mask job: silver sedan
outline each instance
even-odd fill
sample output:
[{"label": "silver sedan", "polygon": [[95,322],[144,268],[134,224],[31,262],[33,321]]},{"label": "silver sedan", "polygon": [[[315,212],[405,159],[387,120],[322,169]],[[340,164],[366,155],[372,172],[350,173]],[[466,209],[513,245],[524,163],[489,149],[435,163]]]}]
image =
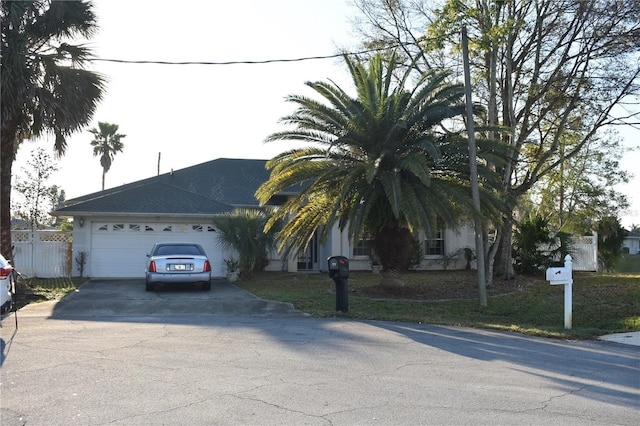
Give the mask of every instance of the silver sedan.
[{"label": "silver sedan", "polygon": [[180,243],[168,242],[166,243],[156,243],[148,255],[147,265],[145,270],[146,280],[146,290],[151,291],[155,290],[156,284],[165,283],[180,283],[188,284],[197,283],[201,284],[203,290],[211,290],[211,265],[204,250],[200,245],[192,243]]}]

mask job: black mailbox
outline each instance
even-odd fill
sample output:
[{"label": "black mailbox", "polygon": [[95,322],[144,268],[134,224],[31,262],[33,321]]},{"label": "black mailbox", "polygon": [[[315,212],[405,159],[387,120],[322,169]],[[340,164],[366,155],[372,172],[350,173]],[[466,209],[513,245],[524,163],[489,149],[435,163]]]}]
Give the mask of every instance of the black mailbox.
[{"label": "black mailbox", "polygon": [[348,287],[349,265],[349,259],[343,256],[333,256],[328,258],[328,267],[329,277],[333,279],[336,287],[336,311],[347,313],[348,309]]},{"label": "black mailbox", "polygon": [[328,258],[328,266],[329,274],[330,278],[349,278],[349,261],[347,257],[341,256],[333,256]]}]

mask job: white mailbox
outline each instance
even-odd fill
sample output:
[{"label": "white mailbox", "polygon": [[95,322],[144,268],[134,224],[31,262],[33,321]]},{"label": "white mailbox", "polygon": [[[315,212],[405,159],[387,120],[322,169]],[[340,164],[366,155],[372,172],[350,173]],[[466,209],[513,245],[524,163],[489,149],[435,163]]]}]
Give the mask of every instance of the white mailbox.
[{"label": "white mailbox", "polygon": [[565,267],[553,267],[546,270],[546,280],[551,282],[549,284],[556,285],[561,285],[568,284],[568,282],[572,280],[572,269]]},{"label": "white mailbox", "polygon": [[565,329],[571,329],[572,325],[572,286],[573,282],[572,273],[572,259],[570,255],[566,255],[565,258],[564,267],[554,267],[546,269],[546,278],[550,283],[552,285],[565,285],[564,291],[565,295],[564,300],[565,307],[564,311],[565,315]]}]

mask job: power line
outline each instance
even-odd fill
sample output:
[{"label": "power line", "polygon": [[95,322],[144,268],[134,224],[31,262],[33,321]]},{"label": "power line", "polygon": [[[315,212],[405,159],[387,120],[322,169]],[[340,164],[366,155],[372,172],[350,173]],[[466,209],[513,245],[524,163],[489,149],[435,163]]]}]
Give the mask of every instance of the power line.
[{"label": "power line", "polygon": [[370,50],[353,53],[344,53],[329,55],[302,57],[298,58],[280,59],[254,60],[230,61],[167,61],[145,60],[132,60],[101,58],[94,58],[90,61],[99,62],[106,62],[130,64],[147,64],[170,65],[238,65],[245,64],[249,65],[254,64],[284,63],[299,62],[314,60],[320,60],[336,58],[345,55],[354,55],[368,53],[375,51],[376,50]]},{"label": "power line", "polygon": [[[278,63],[289,63],[316,60],[322,60],[338,58],[344,56],[354,56],[395,49],[402,46],[413,45],[417,43],[401,43],[389,46],[374,48],[353,52],[345,52],[328,55],[308,56],[306,57],[257,60],[221,61],[172,61],[150,60],[131,60],[111,58],[89,58],[85,60],[88,62],[106,62],[128,64],[145,64],[168,65],[248,65]],[[17,52],[25,56],[44,57],[49,55],[34,53],[27,53]]]}]

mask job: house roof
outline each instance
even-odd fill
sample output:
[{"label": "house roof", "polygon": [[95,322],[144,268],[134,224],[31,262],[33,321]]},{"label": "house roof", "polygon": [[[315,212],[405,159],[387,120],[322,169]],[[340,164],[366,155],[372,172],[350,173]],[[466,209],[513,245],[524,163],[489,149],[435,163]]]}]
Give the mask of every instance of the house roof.
[{"label": "house roof", "polygon": [[266,160],[229,159],[222,158],[203,163],[113,188],[72,199],[66,201],[65,205],[52,213],[57,216],[66,216],[94,214],[171,215],[213,215],[231,211],[239,207],[257,207],[259,204],[254,195],[259,186],[269,178],[269,171],[265,169]]}]

